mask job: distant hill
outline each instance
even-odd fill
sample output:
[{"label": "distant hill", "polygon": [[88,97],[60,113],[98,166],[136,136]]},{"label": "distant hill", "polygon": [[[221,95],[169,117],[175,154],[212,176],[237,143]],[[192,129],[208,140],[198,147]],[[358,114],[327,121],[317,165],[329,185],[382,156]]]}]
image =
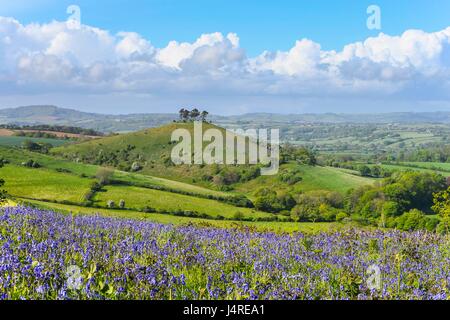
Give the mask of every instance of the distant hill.
[{"label": "distant hill", "polygon": [[54,106],[27,106],[15,108],[0,109],[0,124],[35,125],[41,124],[58,125],[69,125],[104,132],[127,132],[140,130],[165,124],[178,118],[177,114],[140,114],[118,115],[109,115],[83,112],[71,109],[61,108]]},{"label": "distant hill", "polygon": [[[0,109],[0,124],[35,125],[39,124],[60,125],[67,125],[96,130],[107,133],[112,132],[131,132],[159,126],[169,123],[178,118],[178,114],[144,114],[110,115],[83,112],[71,109],[61,108],[54,106],[26,106],[16,108]],[[450,123],[450,112],[423,112],[419,113],[409,112],[398,112],[396,113],[368,114],[340,114],[336,113],[316,114],[288,114],[254,113],[232,116],[218,116],[212,115],[208,118],[222,127],[259,127],[288,124],[314,123],[432,123]]]},{"label": "distant hill", "polygon": [[450,123],[450,112],[424,112],[420,113],[410,112],[395,112],[397,113],[361,114],[340,114],[336,113],[314,114],[284,114],[262,113],[251,113],[242,115],[225,117],[218,117],[217,120],[221,123],[239,124],[240,123],[284,123],[288,124],[301,123],[376,123],[384,124],[389,123]]}]

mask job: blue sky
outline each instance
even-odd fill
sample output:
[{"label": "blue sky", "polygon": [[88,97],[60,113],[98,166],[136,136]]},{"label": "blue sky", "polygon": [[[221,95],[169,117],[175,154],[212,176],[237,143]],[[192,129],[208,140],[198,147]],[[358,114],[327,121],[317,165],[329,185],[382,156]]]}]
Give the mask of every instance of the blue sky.
[{"label": "blue sky", "polygon": [[66,9],[71,4],[79,5],[82,11],[82,23],[95,26],[115,32],[124,31],[138,32],[160,48],[172,40],[193,42],[202,33],[220,32],[224,33],[235,32],[240,36],[242,46],[251,57],[265,50],[288,50],[297,39],[308,38],[320,43],[325,50],[339,50],[348,43],[363,40],[370,36],[377,35],[378,31],[366,29],[366,10],[369,5],[376,4],[382,9],[382,32],[394,35],[400,34],[407,29],[419,29],[430,32],[441,30],[450,25],[450,1],[446,0],[341,0],[337,1],[325,0],[280,0],[276,1],[248,0],[114,0],[108,1],[76,0],[33,0],[31,6],[29,0],[0,0],[0,15],[13,16],[23,23],[37,22],[44,23],[54,19],[63,21],[67,18]]},{"label": "blue sky", "polygon": [[[271,112],[350,112],[450,110],[450,0],[371,0],[302,0],[291,1],[233,0],[118,0],[114,1],[70,0],[33,0],[0,0],[0,16],[12,18],[16,21],[2,20],[0,24],[0,108],[23,104],[48,103],[90,111],[121,113],[174,111],[181,105],[202,105],[216,113]],[[82,30],[66,29],[67,6],[75,4],[81,8]],[[382,30],[368,30],[366,8],[373,3],[381,8]]]}]

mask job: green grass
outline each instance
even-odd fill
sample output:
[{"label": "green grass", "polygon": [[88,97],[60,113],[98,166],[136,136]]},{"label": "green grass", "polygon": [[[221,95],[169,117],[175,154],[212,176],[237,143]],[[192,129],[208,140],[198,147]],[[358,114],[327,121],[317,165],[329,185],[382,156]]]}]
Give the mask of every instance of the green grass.
[{"label": "green grass", "polygon": [[[22,149],[0,147],[0,156],[7,160],[12,164],[19,166],[24,162],[30,159],[38,162],[44,168],[52,170],[62,169],[67,170],[78,176],[83,174],[89,177],[94,177],[101,167],[96,165],[85,164],[57,158],[52,156],[37,153],[33,153]],[[226,197],[232,194],[213,190],[189,184],[171,180],[149,176],[137,173],[131,173],[115,170],[114,175],[114,180],[121,182],[142,184],[165,187],[165,188],[207,196],[217,196]]]},{"label": "green grass", "polygon": [[278,176],[262,176],[256,179],[238,186],[235,190],[251,195],[261,187],[267,187],[278,191],[287,190],[291,190],[295,192],[304,192],[316,190],[322,190],[335,191],[343,193],[350,189],[364,185],[373,184],[375,180],[373,179],[361,177],[344,170],[329,167],[311,166],[291,164],[281,166],[281,170],[292,169],[296,168],[298,169],[303,180],[295,185],[293,186],[288,186],[280,181]]},{"label": "green grass", "polygon": [[159,211],[175,211],[179,210],[184,211],[189,211],[207,214],[212,217],[216,217],[220,215],[226,218],[232,218],[238,212],[243,213],[245,217],[257,218],[258,217],[273,217],[273,214],[261,212],[247,208],[240,208],[213,200],[198,198],[190,196],[143,188],[126,186],[108,186],[104,188],[107,192],[100,192],[96,194],[95,200],[96,204],[101,206],[106,207],[108,201],[113,200],[117,205],[121,199],[125,200],[127,208],[136,210],[140,210],[148,206]]},{"label": "green grass", "polygon": [[83,196],[87,193],[93,180],[81,178],[75,175],[59,173],[46,169],[33,169],[12,165],[7,165],[0,169],[0,178],[5,179],[5,184],[3,188],[12,196],[23,197],[44,200],[67,201],[78,203],[82,201]]},{"label": "green grass", "polygon": [[84,174],[88,176],[94,176],[97,171],[99,167],[98,166],[74,162],[62,159],[59,159],[48,155],[26,151],[26,150],[15,148],[8,148],[0,146],[0,156],[7,160],[12,164],[19,165],[24,162],[31,159],[38,162],[41,166],[51,170],[62,169],[69,170],[74,174],[79,175]]},{"label": "green grass", "polygon": [[12,136],[0,136],[0,146],[10,146],[8,147],[17,146],[15,147],[20,146],[22,145],[24,141],[29,140],[38,143],[48,143],[54,146],[61,146],[68,143],[68,141],[60,139],[35,138],[26,137]]},{"label": "green grass", "polygon": [[[111,158],[117,158],[113,164],[118,168],[123,168],[129,166],[134,162],[139,162],[142,166],[140,173],[151,176],[200,186],[212,189],[216,187],[209,181],[202,179],[207,174],[213,175],[213,166],[185,165],[181,165],[177,166],[171,165],[171,155],[174,145],[171,141],[171,137],[173,132],[178,129],[184,129],[189,131],[193,138],[194,125],[191,123],[173,123],[157,128],[153,128],[137,132],[102,138],[81,143],[62,146],[51,150],[52,154],[68,159],[80,159],[86,163],[112,163]],[[225,138],[226,130],[211,124],[203,123],[203,132],[209,129],[215,129],[220,130]],[[126,160],[122,155],[127,152]],[[203,142],[203,146],[209,145],[207,142]]]},{"label": "green grass", "polygon": [[430,162],[406,162],[403,164],[408,165],[417,166],[417,167],[435,170],[441,170],[446,172],[450,172],[450,163]]},{"label": "green grass", "polygon": [[162,214],[150,214],[134,211],[130,211],[96,208],[88,208],[69,205],[41,202],[43,201],[25,200],[26,203],[30,203],[44,209],[53,210],[64,213],[81,214],[87,215],[98,214],[105,217],[135,219],[144,220],[157,223],[166,224],[179,225],[194,224],[206,227],[231,228],[240,228],[244,227],[253,228],[259,231],[269,231],[281,233],[290,233],[297,232],[310,233],[327,232],[350,227],[351,226],[338,223],[305,223],[283,222],[242,222],[224,221],[179,217]]},{"label": "green grass", "polygon": [[[436,169],[431,169],[432,167],[431,163],[425,164],[427,163],[414,163],[417,165],[413,166],[409,166],[406,162],[403,166],[402,163],[396,164],[398,163],[393,163],[391,164],[382,164],[381,167],[388,170],[393,171],[416,171],[420,172],[437,173],[447,177],[448,176],[450,176],[450,172],[446,171],[445,167],[443,166],[441,170],[437,169],[439,167],[436,167]],[[440,165],[445,165],[446,164],[442,164]],[[373,165],[368,165],[371,166],[375,166]],[[437,163],[434,164],[438,165]]]},{"label": "green grass", "polygon": [[206,188],[185,183],[177,181],[140,174],[135,173],[131,173],[120,171],[115,171],[114,179],[121,182],[143,184],[165,187],[170,189],[202,195],[207,196],[211,195],[212,196],[224,197],[231,196],[231,194],[224,192],[212,190]]}]

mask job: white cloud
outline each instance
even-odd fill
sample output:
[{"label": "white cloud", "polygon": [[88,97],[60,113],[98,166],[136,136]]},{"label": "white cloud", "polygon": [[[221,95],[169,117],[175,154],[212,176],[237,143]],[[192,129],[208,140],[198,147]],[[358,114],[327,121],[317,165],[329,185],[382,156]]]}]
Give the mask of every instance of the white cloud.
[{"label": "white cloud", "polygon": [[450,100],[450,28],[430,34],[420,30],[409,30],[398,36],[380,35],[361,42],[349,44],[340,52],[322,50],[320,44],[308,39],[299,40],[289,51],[265,52],[254,58],[247,57],[240,44],[238,35],[231,33],[226,36],[220,33],[204,34],[192,43],[172,41],[165,48],[155,48],[150,41],[133,32],[122,32],[115,34],[94,27],[83,25],[78,29],[70,28],[63,22],[23,25],[14,19],[0,17],[0,89],[12,88],[21,93],[49,91],[106,94],[125,92],[129,94],[158,94],[163,99],[165,95],[189,95],[222,96],[227,95],[242,96],[301,97],[305,98],[334,97],[339,101],[365,96],[386,98],[396,96],[411,99]]}]

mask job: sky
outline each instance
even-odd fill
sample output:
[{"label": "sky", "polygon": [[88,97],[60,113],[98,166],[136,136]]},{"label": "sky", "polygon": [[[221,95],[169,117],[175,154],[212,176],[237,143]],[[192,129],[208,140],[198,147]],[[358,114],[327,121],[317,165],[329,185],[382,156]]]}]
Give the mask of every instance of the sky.
[{"label": "sky", "polygon": [[[301,113],[306,112],[370,112],[450,110],[450,1],[446,0],[371,0],[297,0],[293,1],[229,0],[111,0],[107,1],[25,0],[0,0],[0,108],[34,104],[51,104],[92,112],[124,113],[137,112],[173,112],[182,107],[196,106],[220,114],[235,114],[251,112]],[[367,21],[375,16],[366,9],[375,4],[380,10],[379,28],[368,28]],[[80,8],[80,23],[76,14],[67,10],[72,4]]]}]

